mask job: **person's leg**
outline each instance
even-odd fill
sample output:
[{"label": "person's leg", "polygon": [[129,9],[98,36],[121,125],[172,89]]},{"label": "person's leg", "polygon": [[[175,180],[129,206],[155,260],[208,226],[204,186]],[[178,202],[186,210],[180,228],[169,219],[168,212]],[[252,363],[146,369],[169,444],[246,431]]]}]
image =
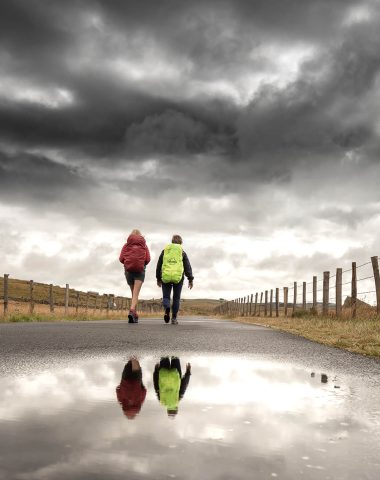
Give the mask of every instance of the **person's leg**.
[{"label": "person's leg", "polygon": [[163,304],[165,310],[165,312],[168,308],[170,312],[170,301],[172,286],[172,284],[168,283],[162,283]]},{"label": "person's leg", "polygon": [[126,380],[124,379],[130,378],[130,376],[132,372],[132,363],[130,359],[125,365],[122,374],[122,379]]},{"label": "person's leg", "polygon": [[170,361],[169,357],[162,357],[160,361],[160,368],[170,369]]},{"label": "person's leg", "polygon": [[180,361],[178,357],[172,357],[171,362],[171,368],[177,369],[181,378],[182,378],[181,366]]},{"label": "person's leg", "polygon": [[183,285],[183,280],[178,284],[174,284],[173,287],[173,297],[172,314],[172,318],[176,319],[179,310],[181,293]]},{"label": "person's leg", "polygon": [[134,280],[129,272],[125,271],[125,276],[127,283],[130,288],[131,292],[131,297],[133,294],[133,292]]},{"label": "person's leg", "polygon": [[131,306],[130,309],[135,311],[137,307],[138,299],[139,295],[142,285],[143,282],[140,280],[135,279],[132,292]]}]

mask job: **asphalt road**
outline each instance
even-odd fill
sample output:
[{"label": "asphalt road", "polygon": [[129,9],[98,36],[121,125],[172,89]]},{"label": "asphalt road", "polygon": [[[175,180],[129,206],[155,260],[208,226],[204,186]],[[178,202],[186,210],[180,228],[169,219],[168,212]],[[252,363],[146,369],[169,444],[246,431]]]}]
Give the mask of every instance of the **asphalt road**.
[{"label": "asphalt road", "polygon": [[[315,343],[290,334],[262,327],[209,318],[189,317],[181,319],[179,325],[165,325],[162,319],[142,319],[139,324],[115,321],[0,324],[0,387],[3,394],[0,404],[0,480],[15,480],[21,478],[59,480],[168,478],[249,479],[253,476],[261,480],[279,476],[285,480],[304,478],[311,480],[378,480],[379,476],[380,426],[378,400],[380,381],[380,361]],[[167,407],[157,400],[152,377],[155,363],[163,356],[175,355],[192,366],[191,382],[174,418],[168,414]],[[143,366],[142,374],[147,393],[143,407],[135,419],[126,413],[131,406],[117,403],[115,391],[126,361],[132,354],[137,355]]]},{"label": "asphalt road", "polygon": [[0,374],[7,374],[14,368],[27,370],[30,364],[34,367],[38,364],[45,368],[46,364],[63,362],[65,358],[95,357],[119,354],[128,355],[144,352],[154,352],[158,355],[188,353],[224,353],[228,355],[242,355],[294,363],[307,368],[318,369],[370,379],[371,385],[380,385],[380,361],[319,344],[290,334],[255,325],[240,324],[235,322],[201,317],[186,317],[181,319],[179,325],[165,324],[160,318],[152,319],[142,319],[139,324],[129,324],[125,321],[110,321],[0,324]]}]

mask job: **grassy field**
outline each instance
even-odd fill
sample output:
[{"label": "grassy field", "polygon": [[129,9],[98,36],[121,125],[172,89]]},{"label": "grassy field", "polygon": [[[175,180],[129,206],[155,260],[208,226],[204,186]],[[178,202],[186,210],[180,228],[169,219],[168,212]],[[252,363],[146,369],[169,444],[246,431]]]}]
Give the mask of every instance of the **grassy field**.
[{"label": "grassy field", "polygon": [[337,318],[336,316],[317,316],[306,313],[301,313],[291,317],[237,317],[232,320],[247,323],[257,324],[292,333],[323,344],[374,357],[380,357],[380,317],[359,313],[356,319],[349,318],[348,315]]}]

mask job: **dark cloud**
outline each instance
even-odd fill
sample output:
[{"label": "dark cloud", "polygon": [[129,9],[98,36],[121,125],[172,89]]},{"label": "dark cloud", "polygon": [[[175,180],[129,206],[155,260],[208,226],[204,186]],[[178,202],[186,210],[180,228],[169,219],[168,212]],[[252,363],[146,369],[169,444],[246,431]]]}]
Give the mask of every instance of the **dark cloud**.
[{"label": "dark cloud", "polygon": [[173,110],[166,110],[161,114],[147,117],[139,124],[133,124],[127,129],[126,136],[126,147],[127,151],[132,153],[136,152],[149,155],[174,154],[197,154],[207,152],[224,151],[227,138],[223,132],[212,132],[206,124],[193,118],[181,112]]},{"label": "dark cloud", "polygon": [[44,202],[51,202],[64,195],[69,195],[71,191],[75,191],[83,187],[84,183],[79,174],[78,169],[65,166],[52,161],[43,156],[29,154],[9,155],[0,152],[0,195],[3,199],[24,203],[28,203],[34,197],[35,201]]},{"label": "dark cloud", "polygon": [[342,45],[327,54],[324,52],[303,65],[298,80],[283,89],[272,86],[265,86],[257,94],[255,98],[242,114],[238,122],[239,142],[244,156],[257,162],[274,163],[273,168],[285,169],[301,163],[314,162],[317,156],[318,161],[330,162],[339,161],[346,152],[372,144],[376,138],[373,131],[373,119],[365,113],[369,99],[374,93],[375,81],[378,77],[380,69],[380,62],[377,54],[380,44],[372,29],[368,28],[365,32],[352,31]]},{"label": "dark cloud", "polygon": [[[91,244],[88,249],[101,260],[90,266],[87,257],[77,262],[61,249],[54,257],[68,260],[64,276],[81,276],[87,285],[104,264],[112,272],[107,281],[113,283],[118,266],[107,257],[107,250],[116,252],[126,232],[137,226],[154,238],[154,249],[162,249],[161,238],[177,231],[189,239],[189,248],[200,276],[210,291],[229,288],[225,278],[240,276],[234,288],[249,287],[252,269],[262,269],[256,279],[266,283],[272,271],[283,265],[283,281],[304,269],[293,253],[274,253],[272,262],[259,260],[275,248],[269,241],[287,231],[294,249],[306,244],[314,271],[336,258],[340,240],[347,250],[374,248],[376,237],[380,140],[378,87],[380,79],[379,43],[380,8],[371,0],[360,3],[349,0],[261,1],[235,0],[179,2],[170,0],[160,2],[87,0],[69,2],[3,1],[0,8],[0,210],[9,223],[6,207],[22,207],[33,223],[43,215],[61,215],[66,221],[62,227],[53,223],[63,239],[66,229],[72,253],[84,237]],[[32,249],[35,258],[17,263],[34,272],[40,263],[48,276],[50,254]],[[249,243],[259,249],[259,253],[245,261],[239,252]],[[326,244],[319,243],[321,236],[336,239],[328,257]],[[7,223],[5,237],[18,246],[11,225]],[[26,228],[22,241],[27,243],[29,229],[20,215],[17,222]],[[98,232],[112,231],[111,238],[100,243]],[[7,267],[18,268],[7,252]],[[49,229],[49,224],[38,223],[37,230]],[[228,248],[229,242],[237,245],[237,254]],[[362,228],[361,240],[353,241]],[[210,237],[219,245],[210,247]]]},{"label": "dark cloud", "polygon": [[[73,96],[73,102],[55,109],[43,105],[3,99],[0,122],[3,139],[84,150],[95,156],[112,155],[124,147],[123,140],[126,130],[128,140],[124,158],[143,153],[148,154],[157,147],[156,153],[178,154],[206,152],[217,148],[240,156],[233,139],[237,129],[243,154],[269,147],[290,149],[290,155],[305,147],[321,150],[343,144],[348,147],[362,143],[369,137],[366,125],[354,125],[341,129],[326,107],[338,88],[349,95],[354,87],[348,86],[350,82],[365,89],[377,71],[376,45],[366,42],[373,34],[361,28],[354,38],[327,60],[337,76],[325,85],[315,81],[316,66],[326,62],[325,50],[302,73],[297,81],[284,89],[275,86],[262,88],[248,108],[241,108],[241,115],[226,107],[223,114],[212,98],[201,101],[192,93],[191,103],[184,96],[190,87],[189,83],[207,80],[236,82],[247,74],[270,73],[277,60],[265,48],[270,39],[274,51],[282,45],[297,46],[300,39],[314,42],[317,47],[329,46],[327,30],[335,37],[342,28],[342,18],[352,2],[285,2],[193,2],[186,4],[167,1],[154,4],[150,2],[71,2],[64,10],[59,2],[50,2],[48,7],[40,2],[10,2],[3,4],[3,61],[10,78],[20,79],[42,89],[66,88]],[[153,65],[155,53],[165,61],[163,68],[173,65],[180,78],[161,80],[150,76],[148,70],[141,81],[133,80],[133,67],[127,62],[139,60],[147,55]],[[126,61],[126,79],[117,71],[109,71],[109,65],[120,60]],[[337,116],[352,105],[338,105]],[[211,97],[220,97],[219,105],[227,102],[216,90]],[[182,95],[177,80],[184,81]]]}]

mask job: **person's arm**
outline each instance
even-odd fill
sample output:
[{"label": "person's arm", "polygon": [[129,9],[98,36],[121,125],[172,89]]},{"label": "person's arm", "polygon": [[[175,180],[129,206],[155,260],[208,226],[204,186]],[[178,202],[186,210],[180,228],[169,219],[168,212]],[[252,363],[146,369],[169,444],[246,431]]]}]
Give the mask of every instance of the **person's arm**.
[{"label": "person's arm", "polygon": [[141,404],[143,403],[146,397],[146,388],[142,385],[141,384],[142,389],[141,387],[140,396],[140,400]]},{"label": "person's arm", "polygon": [[162,267],[163,261],[164,251],[162,251],[158,260],[156,270],[156,277],[158,286],[161,286],[161,281]]},{"label": "person's arm", "polygon": [[194,278],[192,272],[192,268],[186,253],[184,251],[183,253],[183,257],[184,273],[186,276],[189,282],[189,288],[192,288],[193,284],[193,280]]},{"label": "person's arm", "polygon": [[191,367],[189,363],[188,363],[186,368],[186,372],[184,376],[182,377],[181,382],[179,394],[179,399],[183,399],[182,398],[184,395],[188,386],[191,374]]},{"label": "person's arm", "polygon": [[126,243],[123,247],[119,256],[119,259],[120,263],[124,264],[125,254],[127,246],[127,245]]},{"label": "person's arm", "polygon": [[148,248],[146,245],[145,250],[145,265],[149,264],[151,260],[150,253]]},{"label": "person's arm", "polygon": [[158,398],[159,400],[159,364],[156,364],[155,369],[153,375],[153,380],[154,388]]}]

